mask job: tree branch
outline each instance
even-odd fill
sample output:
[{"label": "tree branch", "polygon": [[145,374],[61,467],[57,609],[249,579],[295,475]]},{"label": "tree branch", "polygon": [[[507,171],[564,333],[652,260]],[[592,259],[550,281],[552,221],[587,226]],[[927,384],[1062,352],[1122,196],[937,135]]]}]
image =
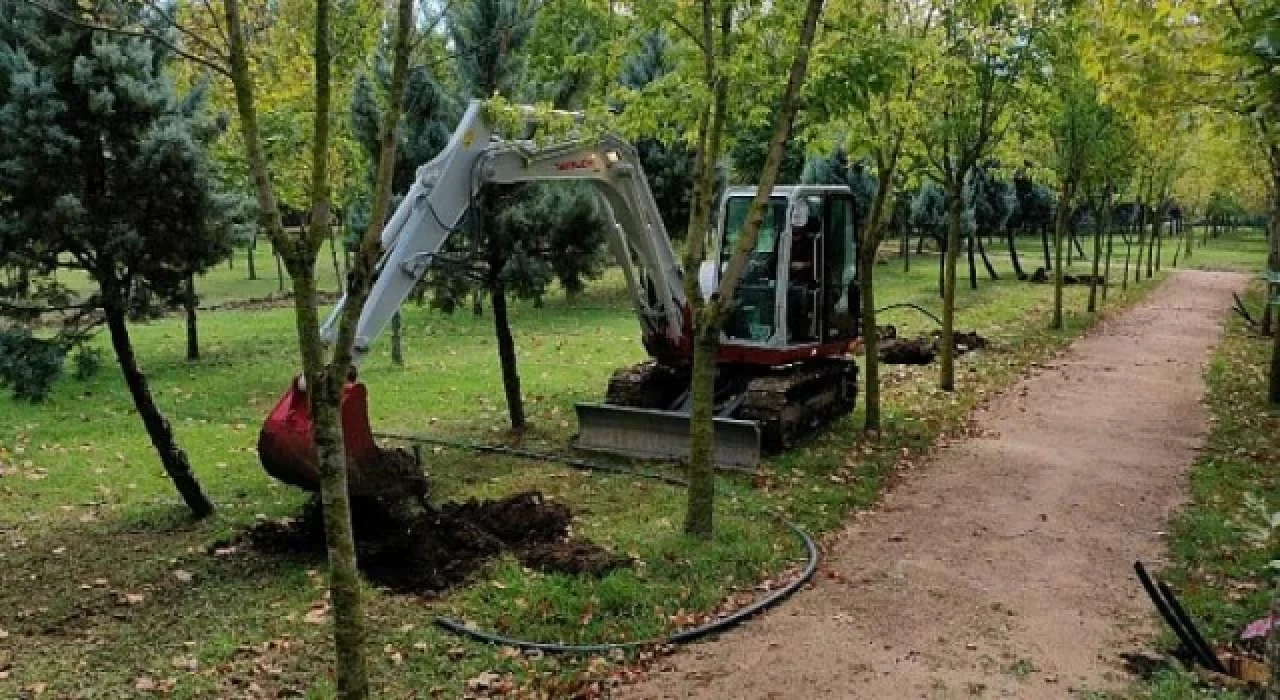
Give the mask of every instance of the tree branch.
[{"label": "tree branch", "polygon": [[212,60],[186,51],[164,38],[151,32],[127,29],[120,27],[112,27],[69,15],[57,9],[45,5],[37,0],[20,0],[27,4],[64,21],[85,29],[156,42],[178,55],[212,70],[229,79],[231,75],[229,68]]}]

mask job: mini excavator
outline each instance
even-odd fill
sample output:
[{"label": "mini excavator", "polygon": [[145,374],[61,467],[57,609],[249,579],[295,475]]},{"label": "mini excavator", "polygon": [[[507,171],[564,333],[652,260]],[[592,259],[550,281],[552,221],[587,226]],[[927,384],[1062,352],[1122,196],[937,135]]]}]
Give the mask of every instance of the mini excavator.
[{"label": "mini excavator", "polygon": [[[624,274],[649,360],[613,373],[603,402],[578,404],[578,448],[649,459],[677,459],[688,456],[692,326],[681,267],[634,148],[615,135],[542,146],[528,140],[505,140],[496,135],[480,101],[472,101],[444,150],[417,171],[415,182],[381,233],[382,253],[374,285],[360,313],[354,347],[354,364],[358,366],[465,216],[482,185],[576,180],[594,185],[606,214],[608,248]],[[769,194],[762,226],[723,330],[717,361],[714,430],[716,464],[724,467],[753,469],[764,450],[782,450],[854,408],[858,368],[849,350],[859,335],[860,285],[857,277],[854,197],[841,186],[778,186]],[[276,479],[311,490],[319,490],[308,395],[297,379],[266,420],[258,444],[263,467]],[[714,293],[745,224],[756,187],[730,187],[722,196],[707,260],[698,272],[700,293],[706,298]],[[368,397],[353,370],[342,400],[341,420],[350,471],[379,456],[367,415]],[[344,296],[322,327],[324,341],[333,342],[346,300]]]}]

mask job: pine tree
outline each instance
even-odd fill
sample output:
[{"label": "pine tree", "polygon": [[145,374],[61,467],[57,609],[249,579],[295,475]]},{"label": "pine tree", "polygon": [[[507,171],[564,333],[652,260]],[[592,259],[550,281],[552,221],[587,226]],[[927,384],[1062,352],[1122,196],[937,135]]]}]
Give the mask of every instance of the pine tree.
[{"label": "pine tree", "polygon": [[[74,318],[104,321],[133,401],[164,467],[192,511],[201,518],[214,512],[166,418],[157,406],[138,363],[128,330],[129,315],[145,297],[176,301],[186,295],[188,277],[205,271],[230,255],[232,242],[229,213],[239,208],[233,198],[220,194],[217,173],[201,142],[211,137],[218,126],[205,116],[199,93],[181,101],[162,72],[167,58],[151,42],[74,26],[29,5],[17,2],[0,11],[0,134],[0,192],[0,259],[21,261],[34,278],[44,278],[44,310],[76,310]],[[77,299],[51,281],[53,272],[66,266],[83,270],[95,284],[91,295]],[[75,15],[75,3],[64,0],[53,5]],[[84,334],[83,326],[67,332]]]}]

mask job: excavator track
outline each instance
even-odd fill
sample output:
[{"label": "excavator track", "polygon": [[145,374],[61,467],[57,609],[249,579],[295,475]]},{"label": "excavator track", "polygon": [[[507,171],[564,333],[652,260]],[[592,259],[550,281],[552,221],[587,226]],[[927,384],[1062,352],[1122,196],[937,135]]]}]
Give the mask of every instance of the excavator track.
[{"label": "excavator track", "polygon": [[857,365],[852,361],[832,359],[815,364],[807,364],[775,369],[769,374],[750,379],[739,409],[734,414],[735,418],[757,422],[760,427],[764,449],[772,453],[788,449],[801,439],[817,432],[855,408],[857,389]]}]

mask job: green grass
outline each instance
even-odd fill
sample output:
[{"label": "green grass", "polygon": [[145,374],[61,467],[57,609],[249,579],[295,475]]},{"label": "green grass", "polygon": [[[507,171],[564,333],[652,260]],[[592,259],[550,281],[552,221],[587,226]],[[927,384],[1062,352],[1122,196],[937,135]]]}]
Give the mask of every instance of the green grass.
[{"label": "green grass", "polygon": [[[1267,369],[1270,357],[1270,340],[1251,335],[1238,317],[1231,318],[1226,337],[1215,353],[1208,371],[1208,403],[1213,423],[1207,444],[1194,465],[1190,479],[1190,503],[1175,520],[1170,539],[1172,562],[1163,572],[1209,640],[1219,642],[1232,639],[1245,624],[1266,614],[1273,590],[1274,572],[1268,572],[1268,564],[1280,551],[1280,532],[1272,531],[1270,539],[1252,539],[1249,533],[1265,521],[1262,513],[1280,512],[1280,414],[1266,406]],[[1205,697],[1232,698],[1236,695],[1212,693],[1199,688],[1187,674],[1170,671],[1157,676],[1144,690],[1144,696],[1157,700]],[[1262,305],[1263,285],[1255,282],[1244,300],[1256,310]]]},{"label": "green grass", "polygon": [[[203,313],[204,359],[185,362],[183,326],[175,317],[132,328],[153,389],[220,513],[208,522],[191,523],[154,457],[114,365],[88,381],[66,380],[42,406],[0,398],[0,630],[0,695],[12,696],[43,682],[52,696],[135,697],[138,678],[175,679],[174,697],[225,697],[243,693],[251,682],[265,689],[306,689],[314,697],[328,696],[328,627],[307,621],[307,611],[324,597],[322,561],[208,554],[209,545],[264,517],[294,514],[304,496],[267,478],[256,463],[257,428],[297,368],[292,311],[276,310]],[[857,414],[798,450],[770,459],[756,478],[725,476],[718,480],[718,536],[706,544],[682,536],[683,493],[675,488],[632,478],[588,476],[561,467],[445,450],[425,452],[438,499],[493,496],[536,487],[574,507],[574,530],[644,563],[598,581],[529,573],[509,559],[497,562],[466,587],[433,601],[368,590],[372,665],[381,697],[453,696],[480,671],[497,670],[553,695],[580,672],[603,673],[585,660],[527,659],[458,640],[433,628],[432,617],[443,612],[515,635],[572,642],[652,638],[671,632],[682,613],[711,611],[727,595],[783,570],[801,557],[800,547],[766,510],[776,509],[819,533],[836,527],[853,510],[870,507],[900,459],[915,460],[941,433],[960,430],[969,408],[1089,327],[1082,289],[1068,289],[1066,330],[1046,331],[1051,287],[1014,281],[1003,258],[996,256],[1003,280],[959,291],[958,327],[977,329],[995,342],[991,350],[960,361],[957,393],[938,392],[935,368],[885,368],[885,430],[877,443],[860,440]],[[505,411],[490,319],[410,307],[405,311],[405,368],[392,367],[383,341],[361,373],[371,395],[375,428],[486,441],[505,440]],[[599,399],[611,370],[644,357],[617,275],[609,275],[571,305],[555,295],[541,308],[517,302],[512,313],[530,422],[526,445],[562,451],[573,433],[573,402]],[[911,301],[936,310],[936,257],[924,256],[904,275],[897,259],[877,268],[877,299],[883,304]],[[261,295],[222,267],[205,287],[226,299]],[[930,323],[914,311],[896,311],[886,317],[910,333],[927,329]],[[1124,293],[1116,286],[1107,308],[1119,308],[1154,286],[1149,281]]]}]

